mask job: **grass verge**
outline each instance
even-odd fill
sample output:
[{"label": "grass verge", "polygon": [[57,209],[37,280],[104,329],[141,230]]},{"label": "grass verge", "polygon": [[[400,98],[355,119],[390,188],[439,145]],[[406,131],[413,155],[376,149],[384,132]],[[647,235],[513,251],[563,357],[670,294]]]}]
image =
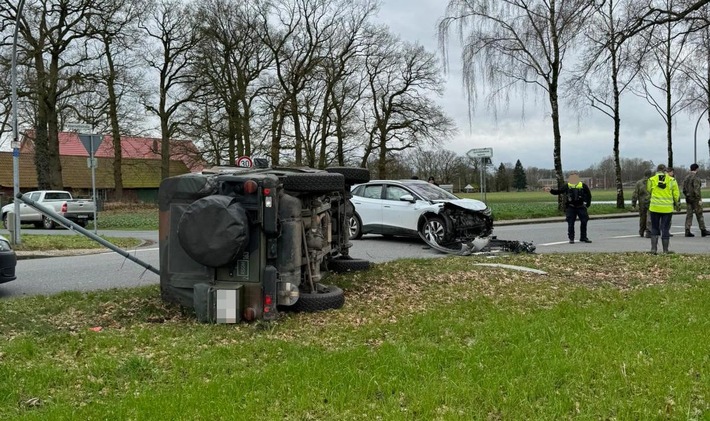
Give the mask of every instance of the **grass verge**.
[{"label": "grass verge", "polygon": [[[95,249],[104,248],[104,246],[95,241],[83,236],[79,234],[73,235],[44,235],[22,234],[22,244],[14,246],[15,251],[38,251],[59,250],[82,249]],[[121,248],[128,249],[135,247],[141,244],[143,240],[134,238],[114,237],[110,237],[100,236],[104,239]]]},{"label": "grass verge", "polygon": [[710,351],[707,344],[710,330],[710,262],[705,256],[625,254],[559,255],[516,255],[504,262],[547,270],[548,276],[473,265],[492,261],[481,257],[406,260],[377,265],[370,271],[331,277],[329,281],[345,288],[347,300],[343,310],[313,314],[288,314],[272,324],[198,325],[192,316],[160,301],[158,287],[0,300],[0,419],[162,419],[239,418],[259,414],[259,418],[286,420],[377,419],[706,419],[710,414]]}]

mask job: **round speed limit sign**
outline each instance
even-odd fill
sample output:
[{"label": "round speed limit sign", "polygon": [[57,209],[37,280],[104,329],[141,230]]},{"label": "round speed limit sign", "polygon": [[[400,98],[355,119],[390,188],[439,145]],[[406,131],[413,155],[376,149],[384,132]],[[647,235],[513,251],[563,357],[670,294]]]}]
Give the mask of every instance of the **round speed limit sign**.
[{"label": "round speed limit sign", "polygon": [[237,159],[236,164],[239,167],[243,167],[248,168],[252,167],[253,163],[251,158],[247,156],[242,156]]}]

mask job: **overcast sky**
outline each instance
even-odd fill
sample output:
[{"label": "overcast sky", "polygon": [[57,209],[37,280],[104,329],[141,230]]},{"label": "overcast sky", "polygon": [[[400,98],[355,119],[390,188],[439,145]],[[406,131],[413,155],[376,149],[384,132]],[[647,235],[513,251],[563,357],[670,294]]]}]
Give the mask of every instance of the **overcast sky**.
[{"label": "overcast sky", "polygon": [[[479,105],[469,125],[466,99],[461,80],[461,63],[458,56],[459,47],[453,33],[446,90],[441,103],[445,110],[456,122],[460,133],[443,147],[461,155],[473,148],[493,147],[493,164],[512,163],[519,159],[524,167],[554,168],[551,120],[546,98],[529,94],[525,106],[524,118],[522,101],[514,98],[509,111],[499,110],[497,123],[484,107]],[[598,111],[587,111],[581,117],[564,101],[561,105],[562,160],[563,170],[582,169],[598,163],[613,153],[613,121]],[[656,164],[667,161],[666,126],[662,119],[647,102],[628,93],[622,100],[621,118],[620,153],[622,158],[639,158],[652,160]],[[444,14],[447,0],[383,0],[378,19],[385,23],[404,40],[419,43],[439,54],[436,23]],[[680,114],[674,122],[673,147],[675,165],[689,167],[694,158],[694,130],[699,115]],[[704,117],[697,131],[697,161],[708,161],[707,124]]]}]

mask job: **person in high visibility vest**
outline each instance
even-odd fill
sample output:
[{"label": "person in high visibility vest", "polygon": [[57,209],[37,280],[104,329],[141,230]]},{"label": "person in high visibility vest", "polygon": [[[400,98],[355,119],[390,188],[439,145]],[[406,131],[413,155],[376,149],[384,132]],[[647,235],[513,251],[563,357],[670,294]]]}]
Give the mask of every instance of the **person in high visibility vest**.
[{"label": "person in high visibility vest", "polygon": [[664,164],[658,164],[656,174],[650,177],[647,182],[647,187],[650,197],[649,211],[651,216],[651,253],[657,254],[658,240],[660,235],[664,253],[671,253],[669,250],[671,217],[674,210],[680,211],[680,192],[677,181],[670,174],[666,172],[667,168]]},{"label": "person in high visibility vest", "polygon": [[587,225],[589,218],[587,209],[591,204],[592,196],[589,187],[584,183],[580,179],[577,171],[571,171],[568,179],[568,183],[557,189],[549,189],[549,192],[554,195],[566,194],[566,199],[565,206],[566,220],[568,224],[568,236],[570,245],[575,242],[575,222],[578,216],[580,223],[580,242],[589,243],[593,242],[587,237]]}]

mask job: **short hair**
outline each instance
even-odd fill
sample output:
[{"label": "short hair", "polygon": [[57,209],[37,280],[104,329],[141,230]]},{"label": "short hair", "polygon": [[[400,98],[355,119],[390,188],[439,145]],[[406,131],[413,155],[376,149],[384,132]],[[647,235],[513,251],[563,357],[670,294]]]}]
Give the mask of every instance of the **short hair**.
[{"label": "short hair", "polygon": [[576,170],[571,170],[569,173],[570,177],[572,175],[579,175],[579,172]]},{"label": "short hair", "polygon": [[648,178],[648,177],[652,176],[653,172],[649,169],[646,169],[644,173],[644,177]]},{"label": "short hair", "polygon": [[694,164],[691,164],[690,169],[692,171],[696,171],[699,167],[700,166],[696,163],[692,163]]},{"label": "short hair", "polygon": [[667,173],[674,172],[674,168],[672,167],[667,167],[666,170]]},{"label": "short hair", "polygon": [[428,179],[428,181],[433,181],[436,179],[432,176],[431,175]]},{"label": "short hair", "polygon": [[658,164],[657,169],[658,172],[666,171],[666,167],[665,164]]}]

